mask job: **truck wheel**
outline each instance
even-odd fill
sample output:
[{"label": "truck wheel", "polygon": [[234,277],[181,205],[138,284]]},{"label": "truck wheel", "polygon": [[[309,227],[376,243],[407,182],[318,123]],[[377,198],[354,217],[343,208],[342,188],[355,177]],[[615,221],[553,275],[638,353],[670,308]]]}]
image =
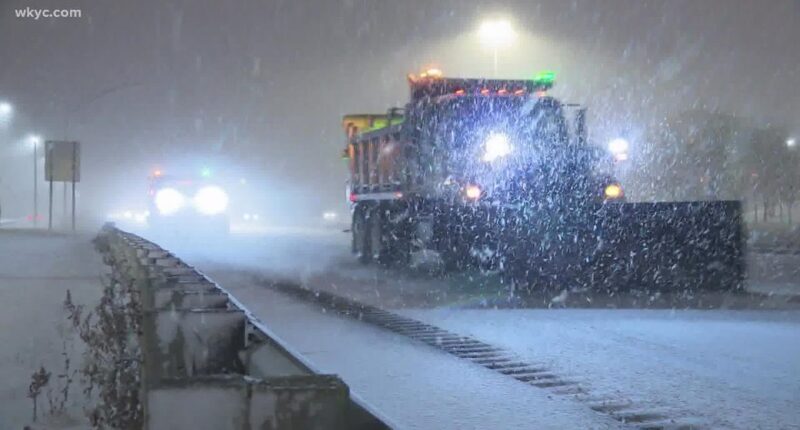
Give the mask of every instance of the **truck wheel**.
[{"label": "truck wheel", "polygon": [[365,214],[365,210],[356,209],[353,216],[351,231],[352,231],[352,249],[359,262],[363,264],[368,264],[372,258],[372,254],[370,244],[369,226]]},{"label": "truck wheel", "polygon": [[384,226],[382,220],[381,212],[380,208],[375,208],[369,213],[368,222],[368,226],[369,248],[371,251],[372,260],[381,263],[386,263],[387,249],[386,243],[383,237],[384,231]]}]

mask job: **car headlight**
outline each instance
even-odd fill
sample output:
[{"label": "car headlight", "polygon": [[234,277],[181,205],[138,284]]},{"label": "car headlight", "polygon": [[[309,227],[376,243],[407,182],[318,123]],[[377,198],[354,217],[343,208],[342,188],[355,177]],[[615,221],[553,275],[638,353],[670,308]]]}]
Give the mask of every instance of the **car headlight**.
[{"label": "car headlight", "polygon": [[207,186],[199,190],[194,197],[194,203],[197,210],[199,212],[206,215],[215,215],[223,212],[226,210],[228,203],[228,197],[226,193],[222,188],[215,186]]},{"label": "car headlight", "polygon": [[507,134],[503,133],[493,133],[489,135],[484,143],[484,153],[482,159],[487,162],[491,162],[499,158],[505,157],[513,151]]},{"label": "car headlight", "polygon": [[178,191],[172,188],[165,188],[158,190],[155,196],[155,204],[160,214],[165,215],[173,214],[181,209],[185,204],[185,197]]}]

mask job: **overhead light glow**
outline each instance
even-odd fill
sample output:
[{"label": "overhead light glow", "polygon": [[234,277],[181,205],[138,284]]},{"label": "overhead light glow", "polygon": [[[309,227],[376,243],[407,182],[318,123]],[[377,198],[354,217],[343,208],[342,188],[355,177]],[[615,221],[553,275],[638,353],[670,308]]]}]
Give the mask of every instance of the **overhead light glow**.
[{"label": "overhead light glow", "polygon": [[10,116],[13,111],[13,108],[11,104],[7,102],[0,102],[0,116]]},{"label": "overhead light glow", "polygon": [[499,20],[493,20],[485,21],[480,25],[478,33],[481,43],[491,49],[505,48],[511,46],[516,39],[516,34],[511,23],[507,20],[501,19]]}]

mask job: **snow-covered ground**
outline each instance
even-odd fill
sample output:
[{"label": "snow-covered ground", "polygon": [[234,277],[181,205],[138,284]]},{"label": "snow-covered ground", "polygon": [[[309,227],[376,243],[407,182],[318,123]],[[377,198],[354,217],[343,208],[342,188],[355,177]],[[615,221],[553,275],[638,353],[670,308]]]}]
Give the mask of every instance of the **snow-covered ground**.
[{"label": "snow-covered ground", "polygon": [[[67,290],[71,291],[73,302],[92,308],[102,294],[100,275],[104,269],[100,256],[94,250],[89,237],[47,233],[43,231],[0,229],[0,429],[21,429],[32,421],[32,401],[27,396],[32,373],[44,365],[52,374],[49,387],[54,390],[58,387],[57,376],[65,366],[62,355],[66,313],[62,307]],[[49,428],[88,428],[80,403],[83,398],[80,385],[76,381],[72,385],[66,414],[55,417],[47,417],[49,407],[45,388],[38,401],[40,424],[43,420]],[[66,344],[72,358],[71,369],[76,369],[80,364],[80,340]]]},{"label": "snow-covered ground", "polygon": [[321,371],[340,375],[353,392],[388,419],[395,427],[402,429],[565,429],[571,428],[592,429],[622,428],[620,423],[569,399],[553,395],[487,369],[452,356],[401,336],[330,313],[323,312],[317,307],[301,303],[268,289],[253,284],[247,273],[222,271],[208,273],[239,299],[273,331]]},{"label": "snow-covered ground", "polygon": [[427,309],[401,311],[406,315],[513,351],[525,360],[544,364],[556,372],[582,382],[594,392],[611,393],[632,399],[653,409],[666,409],[710,419],[714,428],[745,429],[783,429],[800,428],[800,312],[731,311],[607,310],[575,309],[545,310],[477,310]]},{"label": "snow-covered ground", "polygon": [[[800,311],[546,309],[463,309],[450,281],[389,270],[359,267],[347,254],[347,235],[316,231],[273,231],[261,237],[233,237],[229,242],[195,246],[175,241],[166,244],[232,291],[273,329],[323,370],[338,373],[369,402],[402,425],[413,427],[530,427],[539,428],[551,421],[555,427],[578,428],[609,425],[606,420],[584,422],[585,415],[568,411],[549,421],[516,403],[516,399],[542,400],[533,388],[388,333],[299,304],[259,285],[255,278],[288,278],[375,304],[406,310],[400,312],[513,351],[529,362],[542,363],[567,378],[581,383],[595,394],[631,399],[643,408],[700,418],[717,428],[800,428]],[[416,410],[426,405],[437,410],[437,417],[430,418]],[[470,393],[483,386],[479,399]],[[418,303],[426,309],[408,309]],[[789,283],[789,294],[798,284]]]}]

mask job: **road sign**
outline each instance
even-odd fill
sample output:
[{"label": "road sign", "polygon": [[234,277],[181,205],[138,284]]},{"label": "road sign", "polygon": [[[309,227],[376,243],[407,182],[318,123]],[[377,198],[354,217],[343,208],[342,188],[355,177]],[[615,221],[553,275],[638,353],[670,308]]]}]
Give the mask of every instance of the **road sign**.
[{"label": "road sign", "polygon": [[46,180],[49,181],[49,212],[48,229],[52,231],[52,224],[53,182],[72,182],[72,230],[75,231],[76,193],[75,185],[80,179],[80,143],[75,141],[45,141],[45,166]]},{"label": "road sign", "polygon": [[80,143],[73,141],[45,141],[45,170],[46,176],[45,180],[59,182],[80,182]]}]

